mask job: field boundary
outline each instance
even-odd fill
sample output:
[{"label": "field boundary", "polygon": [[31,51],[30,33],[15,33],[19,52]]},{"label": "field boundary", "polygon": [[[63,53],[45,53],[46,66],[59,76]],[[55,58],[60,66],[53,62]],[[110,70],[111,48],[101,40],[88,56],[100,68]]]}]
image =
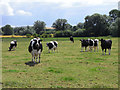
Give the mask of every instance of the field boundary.
[{"label": "field boundary", "polygon": [[8,38],[19,37],[27,37],[24,35],[25,36],[17,35],[0,35],[1,38]]}]

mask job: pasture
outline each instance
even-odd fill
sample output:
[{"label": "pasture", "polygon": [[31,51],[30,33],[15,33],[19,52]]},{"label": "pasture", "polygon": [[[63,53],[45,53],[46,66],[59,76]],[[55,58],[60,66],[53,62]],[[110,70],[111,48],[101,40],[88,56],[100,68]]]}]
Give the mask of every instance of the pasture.
[{"label": "pasture", "polygon": [[[112,45],[111,56],[110,54],[109,56],[107,51],[107,55],[102,55],[101,47],[100,46],[100,41],[99,44],[99,51],[97,52],[80,52],[81,48],[79,39],[81,39],[81,37],[77,37],[79,38],[75,38],[75,43],[71,43],[68,38],[52,38],[46,39],[42,41],[43,47],[43,51],[41,55],[41,63],[36,64],[31,66],[26,64],[32,61],[31,56],[31,55],[28,51],[28,46],[31,39],[32,38],[3,38],[2,41],[2,87],[5,88],[118,88],[118,38],[107,37],[103,37],[104,38],[108,38],[112,39],[113,43]],[[51,40],[57,40],[58,42],[58,52],[52,53],[48,53],[48,49],[46,46],[46,42],[48,42]],[[16,50],[14,51],[8,51],[9,44],[11,40],[15,39],[18,41],[18,45]],[[93,39],[96,37],[92,37]],[[100,38],[102,38],[101,37],[97,37]]]}]

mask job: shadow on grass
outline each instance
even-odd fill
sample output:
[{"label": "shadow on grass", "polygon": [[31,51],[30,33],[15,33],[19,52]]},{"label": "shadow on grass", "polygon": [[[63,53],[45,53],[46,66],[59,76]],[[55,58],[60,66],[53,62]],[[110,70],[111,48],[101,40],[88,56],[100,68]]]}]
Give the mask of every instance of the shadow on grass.
[{"label": "shadow on grass", "polygon": [[35,63],[31,61],[27,62],[24,64],[31,66],[29,67],[34,66],[39,63],[37,62],[35,62]]}]

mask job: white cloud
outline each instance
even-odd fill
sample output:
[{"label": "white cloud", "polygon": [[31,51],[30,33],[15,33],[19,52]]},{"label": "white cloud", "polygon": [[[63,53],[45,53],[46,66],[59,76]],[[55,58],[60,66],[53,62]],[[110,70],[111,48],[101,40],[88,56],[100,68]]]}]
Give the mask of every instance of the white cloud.
[{"label": "white cloud", "polygon": [[58,4],[59,4],[60,7],[74,7],[78,6],[76,7],[80,6],[78,7],[85,6],[89,6],[98,5],[109,4],[116,3],[120,0],[3,0],[1,1],[8,2],[20,2],[18,3],[23,2],[35,2],[48,3],[53,4],[51,3]]},{"label": "white cloud", "polygon": [[33,14],[31,13],[23,10],[19,10],[15,13],[18,15],[26,15],[31,16]]},{"label": "white cloud", "polygon": [[[15,11],[10,5],[9,2],[9,0],[4,1],[0,2],[0,15],[11,16],[13,16],[17,14],[20,15],[26,15],[30,16],[33,15],[29,12],[22,10]],[[11,1],[12,1],[13,0],[11,0]],[[16,12],[16,13],[15,14],[15,12]]]},{"label": "white cloud", "polygon": [[91,6],[106,5],[113,5],[111,4],[116,3],[120,0],[1,0],[4,2],[8,2],[19,3],[30,2],[28,3],[33,2],[37,2],[49,4],[57,4],[59,8],[60,7],[64,8],[79,7],[84,7]]},{"label": "white cloud", "polygon": [[4,15],[13,16],[14,15],[13,11],[14,11],[12,7],[7,3],[3,2],[0,2],[0,15]]}]

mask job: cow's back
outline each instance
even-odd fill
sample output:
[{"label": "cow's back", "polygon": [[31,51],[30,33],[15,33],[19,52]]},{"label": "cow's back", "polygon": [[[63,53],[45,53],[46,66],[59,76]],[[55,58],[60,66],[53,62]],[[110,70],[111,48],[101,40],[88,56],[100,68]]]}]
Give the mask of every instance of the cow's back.
[{"label": "cow's back", "polygon": [[112,44],[112,40],[104,40],[102,41],[101,42],[101,47],[104,49],[111,49]]},{"label": "cow's back", "polygon": [[55,41],[53,41],[54,44],[57,48],[58,43]]},{"label": "cow's back", "polygon": [[109,49],[111,49],[112,44],[112,40],[106,40],[106,47]]},{"label": "cow's back", "polygon": [[89,45],[88,40],[85,40],[81,42],[82,47],[87,47]]}]

